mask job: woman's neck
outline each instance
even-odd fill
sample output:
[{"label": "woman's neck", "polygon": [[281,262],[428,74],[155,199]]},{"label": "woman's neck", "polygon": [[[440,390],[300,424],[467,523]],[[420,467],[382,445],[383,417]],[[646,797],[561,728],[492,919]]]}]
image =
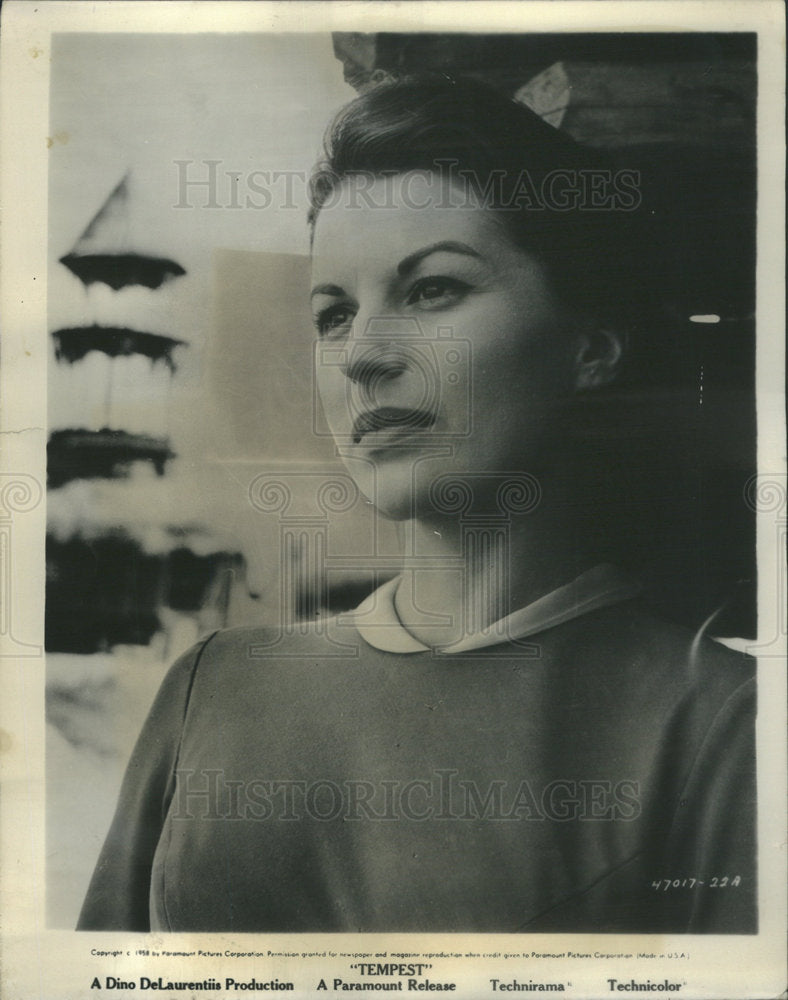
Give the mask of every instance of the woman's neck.
[{"label": "woman's neck", "polygon": [[538,509],[529,513],[459,519],[455,516],[406,521],[400,527],[404,569],[395,602],[397,613],[406,629],[427,646],[445,646],[478,632],[578,576],[597,561],[584,543],[583,532],[565,504],[544,504],[544,498]]}]

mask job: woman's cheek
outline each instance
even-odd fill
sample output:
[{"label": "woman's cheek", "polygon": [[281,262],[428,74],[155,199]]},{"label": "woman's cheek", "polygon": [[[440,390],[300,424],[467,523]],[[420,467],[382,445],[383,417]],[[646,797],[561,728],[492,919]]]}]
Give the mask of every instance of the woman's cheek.
[{"label": "woman's cheek", "polygon": [[325,419],[332,434],[336,435],[340,433],[341,429],[347,422],[346,413],[347,407],[346,394],[343,390],[343,377],[336,371],[318,367],[317,374],[317,381],[318,395]]}]

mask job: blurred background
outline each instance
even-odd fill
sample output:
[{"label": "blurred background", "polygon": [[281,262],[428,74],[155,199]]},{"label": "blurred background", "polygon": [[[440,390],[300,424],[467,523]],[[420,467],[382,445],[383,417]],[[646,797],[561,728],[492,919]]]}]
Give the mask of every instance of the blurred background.
[{"label": "blurred background", "polygon": [[625,553],[646,576],[650,601],[661,612],[696,626],[716,610],[714,633],[735,638],[754,634],[754,524],[741,499],[755,467],[754,347],[755,41],[752,35],[475,35],[449,34],[216,35],[60,35],[55,41],[51,74],[47,602],[48,922],[55,927],[73,926],[107,826],[130,749],[167,665],[201,635],[219,626],[292,622],[352,607],[394,567],[394,534],[352,490],[329,505],[309,470],[348,486],[329,439],[315,432],[307,287],[306,177],[332,113],[358,92],[400,75],[425,69],[479,76],[533,108],[551,124],[639,169],[649,208],[643,239],[645,269],[659,294],[659,316],[638,348],[640,362],[617,403],[615,426],[600,422],[587,446],[605,470],[621,524],[631,520]]}]

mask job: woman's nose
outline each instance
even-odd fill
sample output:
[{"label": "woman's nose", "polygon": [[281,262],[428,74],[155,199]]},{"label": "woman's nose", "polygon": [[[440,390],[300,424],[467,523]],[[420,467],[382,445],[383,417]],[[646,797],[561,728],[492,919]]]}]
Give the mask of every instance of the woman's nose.
[{"label": "woman's nose", "polygon": [[406,360],[393,344],[362,345],[356,342],[348,345],[346,362],[340,366],[346,377],[352,381],[366,387],[398,377],[407,367]]},{"label": "woman's nose", "polygon": [[343,373],[352,381],[366,387],[399,377],[409,366],[409,359],[413,349],[412,341],[421,335],[417,322],[410,318],[396,317],[375,317],[367,321],[360,336],[358,334],[358,323],[354,324],[354,336],[348,338],[344,362],[341,366]]}]

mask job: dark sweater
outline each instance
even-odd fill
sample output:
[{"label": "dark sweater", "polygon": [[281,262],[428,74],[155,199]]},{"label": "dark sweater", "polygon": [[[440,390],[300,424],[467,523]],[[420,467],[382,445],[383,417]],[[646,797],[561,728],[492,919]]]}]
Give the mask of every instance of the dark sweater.
[{"label": "dark sweater", "polygon": [[220,631],[178,659],[162,685],[129,764],[114,819],[80,916],[80,929],[333,932],[481,932],[550,931],[756,933],[753,662],[706,639],[692,653],[692,633],[652,618],[631,602],[594,612],[528,638],[532,646],[500,645],[465,654],[389,653],[370,647],[353,628],[316,627],[280,640],[262,628]]}]

